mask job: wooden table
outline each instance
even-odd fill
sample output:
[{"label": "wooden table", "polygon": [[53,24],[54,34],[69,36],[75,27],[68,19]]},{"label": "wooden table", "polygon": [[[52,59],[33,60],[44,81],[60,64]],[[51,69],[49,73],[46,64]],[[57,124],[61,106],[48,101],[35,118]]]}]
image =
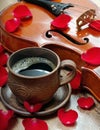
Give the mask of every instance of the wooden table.
[{"label": "wooden table", "polygon": [[[71,109],[73,109],[77,111],[78,112],[78,116],[79,116],[75,125],[73,126],[65,126],[61,123],[56,115],[51,116],[44,118],[42,116],[42,119],[46,121],[49,127],[49,130],[100,130],[100,103],[98,101],[94,99],[95,102],[95,106],[90,110],[84,110],[78,107],[77,100],[79,97],[84,96],[93,96],[86,91],[83,92],[73,92],[71,95],[70,99],[68,103],[66,103],[66,110]],[[24,118],[22,118],[18,116],[16,116],[12,121],[12,123],[9,128],[8,130],[24,130],[24,128],[22,124],[23,123],[21,123]],[[18,0],[1,0],[0,3],[0,9],[2,9],[8,5],[17,1]],[[0,109],[6,110],[5,106],[2,103],[0,99]],[[98,5],[100,6],[100,1],[98,0],[91,0],[93,1]]]},{"label": "wooden table", "polygon": [[[49,127],[49,130],[67,130],[65,129],[70,130],[100,130],[100,106],[99,102],[97,102],[94,98],[95,102],[95,106],[90,110],[84,110],[78,107],[77,100],[80,97],[85,95],[86,96],[92,96],[88,94],[90,93],[84,92],[85,93],[76,92],[78,93],[73,93],[72,92],[71,97],[68,103],[66,103],[66,110],[71,109],[72,109],[78,112],[78,118],[76,124],[73,126],[65,126],[61,123],[56,115],[57,114],[48,117],[48,116],[43,118],[42,116],[42,119],[46,121]],[[8,130],[24,130],[24,128],[22,124],[22,120],[25,119],[18,116],[16,116],[13,120],[12,118],[12,122]],[[6,110],[6,109],[2,103],[1,101],[0,103],[0,109]]]}]

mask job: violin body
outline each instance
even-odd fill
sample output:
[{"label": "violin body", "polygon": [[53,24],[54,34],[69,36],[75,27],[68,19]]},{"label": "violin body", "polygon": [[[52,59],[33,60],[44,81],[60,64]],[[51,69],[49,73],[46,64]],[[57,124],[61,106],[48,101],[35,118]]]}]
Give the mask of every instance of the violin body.
[{"label": "violin body", "polygon": [[[95,97],[99,102],[100,100],[100,70],[99,66],[95,66],[87,64],[86,62],[82,61],[81,56],[82,53],[93,47],[100,47],[100,34],[99,32],[88,27],[85,28],[81,30],[78,30],[76,22],[77,18],[84,12],[83,8],[82,10],[83,3],[87,3],[84,5],[88,5],[88,9],[94,9],[96,12],[97,18],[99,18],[99,13],[100,9],[90,1],[88,0],[83,0],[79,1],[73,0],[54,0],[55,2],[70,3],[75,4],[76,6],[66,9],[66,10],[72,17],[72,19],[68,26],[67,30],[63,30],[63,32],[70,35],[70,36],[78,41],[82,42],[83,38],[87,37],[89,39],[89,43],[88,43],[84,45],[78,45],[67,39],[60,34],[56,32],[51,32],[52,36],[53,37],[49,38],[45,35],[47,31],[52,29],[51,23],[56,16],[50,12],[46,9],[38,5],[29,3],[22,1],[15,4],[11,5],[3,10],[0,14],[0,41],[1,43],[7,51],[11,52],[11,53],[19,49],[29,47],[35,47],[33,46],[41,47],[45,47],[50,49],[54,51],[60,56],[61,60],[66,59],[70,59],[76,62],[78,70],[82,73],[82,79],[81,83],[82,87],[88,89]],[[12,13],[15,8],[19,5],[20,5],[23,4],[27,6],[31,12],[33,17],[30,19],[25,21],[21,21],[21,25],[18,30],[12,33],[7,32],[5,28],[5,22],[10,19],[14,17]],[[87,9],[84,10],[86,11]],[[74,11],[77,10],[76,12]]]}]

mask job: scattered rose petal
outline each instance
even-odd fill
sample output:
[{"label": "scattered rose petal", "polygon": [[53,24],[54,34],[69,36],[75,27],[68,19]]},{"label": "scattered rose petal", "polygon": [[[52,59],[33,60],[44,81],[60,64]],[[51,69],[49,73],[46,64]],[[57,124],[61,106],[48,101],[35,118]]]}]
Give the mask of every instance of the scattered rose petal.
[{"label": "scattered rose petal", "polygon": [[72,110],[65,111],[64,108],[62,108],[58,110],[58,116],[61,122],[65,125],[73,125],[76,121],[78,117],[78,113],[76,111]]},{"label": "scattered rose petal", "polygon": [[4,50],[3,46],[1,44],[0,46],[0,52],[1,54]]},{"label": "scattered rose petal", "polygon": [[9,120],[13,117],[14,113],[12,110],[5,111],[1,110],[0,111],[0,130],[6,130],[8,126],[9,122]]},{"label": "scattered rose petal", "polygon": [[92,21],[89,25],[90,27],[98,31],[100,31],[100,20],[96,20]]},{"label": "scattered rose petal", "polygon": [[73,90],[74,89],[78,89],[80,87],[81,79],[81,74],[78,70],[75,77],[70,83]]},{"label": "scattered rose petal", "polygon": [[95,65],[100,65],[100,48],[98,47],[92,47],[94,48],[89,48],[91,49],[87,50],[87,52],[85,52],[81,55],[81,59],[90,64]]},{"label": "scattered rose petal", "polygon": [[30,105],[27,101],[24,101],[24,106],[27,111],[33,113],[31,112],[36,112],[40,110],[42,108],[42,104],[40,103],[34,105]]},{"label": "scattered rose petal", "polygon": [[77,100],[79,107],[83,108],[84,109],[90,109],[94,104],[94,100],[90,97],[82,97]]},{"label": "scattered rose petal", "polygon": [[16,18],[12,18],[14,19],[11,19],[7,21],[6,21],[5,25],[5,29],[9,32],[13,32],[17,30],[21,23],[20,19]]},{"label": "scattered rose petal", "polygon": [[54,19],[51,23],[51,25],[59,29],[66,29],[68,26],[68,24],[71,19],[72,18],[68,15],[66,14],[62,14],[60,15]]},{"label": "scattered rose petal", "polygon": [[25,130],[48,130],[48,126],[46,122],[40,119],[35,118],[31,119],[33,118],[28,118],[26,119],[25,119],[22,121],[23,125],[25,128]]},{"label": "scattered rose petal", "polygon": [[16,7],[13,11],[14,17],[18,18],[23,19],[31,18],[32,17],[32,13],[30,11],[27,7],[28,6],[22,5],[20,5]]},{"label": "scattered rose petal", "polygon": [[8,74],[6,69],[4,67],[0,66],[0,87],[4,86],[6,83],[8,78]]},{"label": "scattered rose petal", "polygon": [[1,53],[0,58],[0,64],[1,66],[6,65],[8,59],[8,55],[3,53]]}]

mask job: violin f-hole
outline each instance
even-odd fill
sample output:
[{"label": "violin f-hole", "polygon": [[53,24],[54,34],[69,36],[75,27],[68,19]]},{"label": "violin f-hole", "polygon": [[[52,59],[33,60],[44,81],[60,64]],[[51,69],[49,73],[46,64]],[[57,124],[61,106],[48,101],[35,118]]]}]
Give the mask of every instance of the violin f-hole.
[{"label": "violin f-hole", "polygon": [[47,38],[51,38],[52,36],[53,35],[49,33],[52,32],[56,32],[60,34],[66,38],[66,39],[70,41],[74,44],[80,45],[84,45],[88,43],[89,41],[89,39],[87,38],[82,39],[85,41],[83,42],[81,42],[75,39],[70,35],[61,31],[56,29],[51,29],[53,30],[48,30],[45,34]]}]

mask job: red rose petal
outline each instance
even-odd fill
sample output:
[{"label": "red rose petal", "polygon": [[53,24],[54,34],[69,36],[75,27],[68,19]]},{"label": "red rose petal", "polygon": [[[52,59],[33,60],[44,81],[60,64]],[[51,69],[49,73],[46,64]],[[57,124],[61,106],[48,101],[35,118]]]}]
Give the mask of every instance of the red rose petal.
[{"label": "red rose petal", "polygon": [[80,87],[81,79],[81,74],[78,70],[77,73],[74,79],[70,82],[72,89],[78,89]]},{"label": "red rose petal", "polygon": [[66,29],[70,20],[71,20],[71,17],[69,15],[65,14],[62,14],[60,15],[54,19],[51,23],[51,25],[59,29]]},{"label": "red rose petal", "polygon": [[58,110],[58,116],[61,122],[65,125],[73,125],[76,121],[78,117],[78,113],[76,111],[72,110],[70,110],[66,111],[62,108]]},{"label": "red rose petal", "polygon": [[90,97],[82,97],[77,100],[79,107],[83,108],[84,109],[90,109],[94,104],[94,100]]},{"label": "red rose petal", "polygon": [[96,20],[92,21],[89,25],[90,27],[98,31],[100,31],[100,20]]},{"label": "red rose petal", "polygon": [[0,64],[1,66],[6,65],[8,59],[8,55],[3,53],[1,53],[0,58]]},{"label": "red rose petal", "polygon": [[0,52],[1,54],[4,50],[3,46],[1,44],[0,46]]},{"label": "red rose petal", "polygon": [[14,17],[18,18],[23,19],[31,18],[32,17],[32,13],[30,11],[27,7],[28,6],[22,5],[20,5],[16,7],[13,11]]},{"label": "red rose petal", "polygon": [[4,67],[0,66],[0,87],[4,86],[6,83],[8,78],[8,74],[6,69]]},{"label": "red rose petal", "polygon": [[17,30],[17,29],[20,25],[21,22],[20,19],[16,18],[12,18],[14,19],[11,19],[7,21],[6,21],[5,25],[5,29],[9,32],[13,32]]},{"label": "red rose petal", "polygon": [[0,130],[6,130],[8,126],[9,122],[9,121],[13,116],[14,112],[11,110],[6,111],[6,112],[2,110],[0,110]]},{"label": "red rose petal", "polygon": [[23,125],[25,128],[25,130],[48,130],[48,126],[46,122],[40,119],[32,118],[34,119],[30,118],[26,118],[28,119],[25,119],[22,121]]},{"label": "red rose petal", "polygon": [[81,59],[90,64],[95,65],[100,65],[100,48],[98,47],[92,47],[94,48],[89,48],[91,49],[87,50],[87,52],[86,52],[81,55]]},{"label": "red rose petal", "polygon": [[40,103],[34,105],[30,105],[27,101],[24,101],[24,106],[27,111],[33,113],[31,112],[36,112],[40,110],[42,108],[42,104]]}]

